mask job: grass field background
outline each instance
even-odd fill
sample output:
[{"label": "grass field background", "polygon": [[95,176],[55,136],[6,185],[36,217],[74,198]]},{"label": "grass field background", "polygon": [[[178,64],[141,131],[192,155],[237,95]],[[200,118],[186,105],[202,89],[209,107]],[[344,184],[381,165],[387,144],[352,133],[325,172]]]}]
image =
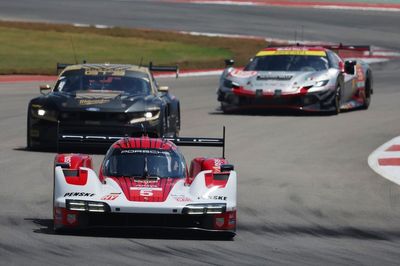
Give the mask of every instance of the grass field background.
[{"label": "grass field background", "polygon": [[178,64],[181,69],[194,69],[219,68],[224,65],[223,59],[234,58],[238,65],[243,65],[260,49],[267,45],[265,41],[198,36],[192,36],[171,32],[118,28],[99,29],[94,27],[75,27],[71,25],[63,25],[39,23],[13,22],[4,22],[0,23],[0,74],[56,74],[56,62],[67,63],[81,63],[84,59],[89,63],[113,63],[138,64],[142,61],[144,65],[151,61],[156,64],[163,65]]}]

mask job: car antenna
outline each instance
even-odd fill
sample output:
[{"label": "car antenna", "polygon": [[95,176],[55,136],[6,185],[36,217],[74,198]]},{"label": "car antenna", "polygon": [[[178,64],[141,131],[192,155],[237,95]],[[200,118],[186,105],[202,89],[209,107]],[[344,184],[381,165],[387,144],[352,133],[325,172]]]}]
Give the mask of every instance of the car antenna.
[{"label": "car antenna", "polygon": [[223,145],[222,158],[225,159],[225,124],[223,127]]},{"label": "car antenna", "polygon": [[74,57],[75,63],[78,64],[78,62],[75,49],[72,37],[70,34],[69,38],[70,36],[70,41]]}]

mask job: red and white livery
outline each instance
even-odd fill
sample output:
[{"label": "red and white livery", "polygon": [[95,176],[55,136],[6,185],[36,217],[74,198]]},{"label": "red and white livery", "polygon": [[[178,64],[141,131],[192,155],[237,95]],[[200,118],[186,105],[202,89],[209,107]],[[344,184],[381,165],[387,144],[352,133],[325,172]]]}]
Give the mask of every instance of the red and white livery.
[{"label": "red and white livery", "polygon": [[104,159],[98,175],[92,168],[92,160],[89,155],[75,154],[58,154],[55,159],[54,190],[54,227],[56,231],[67,229],[110,227],[169,228],[196,229],[217,232],[229,237],[234,237],[236,228],[237,190],[237,176],[233,168],[224,157],[216,158],[195,157],[192,161],[188,170],[183,156],[176,145],[217,146],[224,146],[224,138],[178,138],[172,139],[150,138],[145,136],[140,138],[125,138],[117,141],[109,149]]}]

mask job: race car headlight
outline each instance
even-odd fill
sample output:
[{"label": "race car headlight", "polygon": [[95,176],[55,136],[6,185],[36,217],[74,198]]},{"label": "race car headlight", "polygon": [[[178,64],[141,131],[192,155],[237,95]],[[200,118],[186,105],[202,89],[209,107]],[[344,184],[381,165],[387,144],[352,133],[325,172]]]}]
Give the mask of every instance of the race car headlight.
[{"label": "race car headlight", "polygon": [[151,110],[153,111],[149,111],[137,113],[133,116],[135,117],[128,122],[131,124],[139,123],[147,121],[152,121],[158,119],[160,115],[160,111],[158,110]]},{"label": "race car headlight", "polygon": [[37,118],[45,120],[52,121],[56,122],[58,119],[58,113],[55,111],[42,108],[32,108],[32,115]]},{"label": "race car headlight", "polygon": [[222,204],[218,203],[214,204],[212,203],[210,204],[190,204],[185,206],[182,211],[183,214],[195,215],[212,214],[220,214],[226,212],[226,204]]},{"label": "race car headlight", "polygon": [[81,211],[90,212],[108,212],[111,210],[110,209],[109,205],[103,202],[88,201],[78,200],[66,200],[66,208],[69,210]]},{"label": "race car headlight", "polygon": [[316,81],[315,85],[313,86],[320,87],[325,86],[329,81],[330,80],[323,80],[319,81]]}]

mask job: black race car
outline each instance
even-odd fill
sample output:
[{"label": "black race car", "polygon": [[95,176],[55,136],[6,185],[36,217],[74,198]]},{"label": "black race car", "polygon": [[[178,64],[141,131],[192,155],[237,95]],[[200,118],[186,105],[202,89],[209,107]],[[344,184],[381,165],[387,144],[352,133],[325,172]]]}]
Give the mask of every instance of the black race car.
[{"label": "black race car", "polygon": [[180,129],[180,107],[179,100],[168,92],[168,87],[159,86],[153,76],[152,71],[174,71],[178,73],[178,67],[152,66],[154,65],[144,66],[108,64],[95,64],[63,65],[59,64],[57,68],[62,70],[54,87],[43,86],[39,89],[43,95],[31,100],[28,107],[27,122],[27,149],[53,149],[61,145],[76,144],[80,145],[87,144],[97,146],[101,144],[108,145],[123,137],[128,136],[132,137],[141,136],[145,133],[150,137],[177,137]]}]

